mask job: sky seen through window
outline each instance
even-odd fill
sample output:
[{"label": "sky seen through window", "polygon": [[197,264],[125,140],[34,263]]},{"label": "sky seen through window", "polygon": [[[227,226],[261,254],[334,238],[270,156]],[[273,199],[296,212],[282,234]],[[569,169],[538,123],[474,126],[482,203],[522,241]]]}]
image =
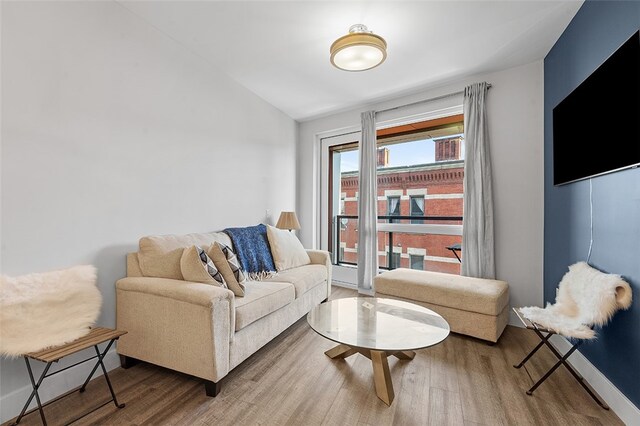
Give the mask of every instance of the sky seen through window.
[{"label": "sky seen through window", "polygon": [[[435,144],[434,139],[422,139],[414,141],[395,144],[386,146],[389,150],[389,163],[387,167],[412,166],[413,165],[435,163]],[[340,173],[358,171],[358,150],[340,152]],[[464,142],[462,146],[461,158],[464,159]],[[463,136],[462,134],[448,136],[451,137]]]}]

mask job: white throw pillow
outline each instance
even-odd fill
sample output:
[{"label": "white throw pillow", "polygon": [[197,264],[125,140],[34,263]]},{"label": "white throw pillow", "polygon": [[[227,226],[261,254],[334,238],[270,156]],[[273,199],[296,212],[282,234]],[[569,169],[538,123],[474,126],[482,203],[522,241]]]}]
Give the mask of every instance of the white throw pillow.
[{"label": "white throw pillow", "polygon": [[281,271],[308,264],[311,262],[307,253],[302,244],[293,232],[286,230],[282,230],[267,224],[267,235],[275,265],[277,271]]}]

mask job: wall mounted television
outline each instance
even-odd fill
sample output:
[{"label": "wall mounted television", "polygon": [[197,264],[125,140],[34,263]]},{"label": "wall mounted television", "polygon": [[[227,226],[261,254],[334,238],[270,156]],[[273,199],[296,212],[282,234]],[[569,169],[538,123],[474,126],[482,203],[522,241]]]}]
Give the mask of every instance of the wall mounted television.
[{"label": "wall mounted television", "polygon": [[640,166],[640,30],[634,34],[610,56],[587,78],[553,109],[553,181],[556,186],[626,169]]}]

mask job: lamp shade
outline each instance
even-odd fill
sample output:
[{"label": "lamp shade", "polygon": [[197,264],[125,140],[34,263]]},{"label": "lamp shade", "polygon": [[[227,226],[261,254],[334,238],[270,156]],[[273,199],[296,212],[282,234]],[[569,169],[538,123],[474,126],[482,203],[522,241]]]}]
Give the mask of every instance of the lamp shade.
[{"label": "lamp shade", "polygon": [[348,34],[337,39],[332,45],[330,49],[330,59],[332,64],[338,68],[347,71],[364,71],[376,67],[386,59],[387,54],[386,50],[387,46],[386,41],[381,37],[368,30],[367,27],[361,24],[356,24],[351,27]]},{"label": "lamp shade", "polygon": [[281,229],[296,230],[300,229],[300,225],[295,212],[291,211],[282,211],[275,227]]}]

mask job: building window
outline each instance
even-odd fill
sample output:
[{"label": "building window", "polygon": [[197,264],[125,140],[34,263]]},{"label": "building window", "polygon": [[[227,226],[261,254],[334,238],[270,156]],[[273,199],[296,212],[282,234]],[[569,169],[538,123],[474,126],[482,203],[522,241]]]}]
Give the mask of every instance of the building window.
[{"label": "building window", "polygon": [[[346,201],[346,195],[341,195],[340,202],[340,215],[345,215],[346,209],[345,205]],[[344,230],[343,231],[347,229],[348,219],[344,218],[341,218],[339,222],[340,228],[340,230]]]},{"label": "building window", "polygon": [[410,265],[411,269],[420,270],[424,270],[424,256],[420,255],[410,255]]},{"label": "building window", "polygon": [[[410,196],[410,216],[424,216],[424,195],[418,196]],[[414,224],[419,224],[423,223],[423,220],[414,219],[410,222]]]},{"label": "building window", "polygon": [[389,216],[399,216],[400,214],[400,197],[398,196],[390,196],[387,200],[387,211]]},{"label": "building window", "polygon": [[390,269],[395,269],[400,267],[401,259],[401,253],[397,252],[399,253],[394,252],[392,255]]},{"label": "building window", "polygon": [[338,262],[342,262],[344,261],[345,247],[340,247],[339,250],[339,257]]}]

